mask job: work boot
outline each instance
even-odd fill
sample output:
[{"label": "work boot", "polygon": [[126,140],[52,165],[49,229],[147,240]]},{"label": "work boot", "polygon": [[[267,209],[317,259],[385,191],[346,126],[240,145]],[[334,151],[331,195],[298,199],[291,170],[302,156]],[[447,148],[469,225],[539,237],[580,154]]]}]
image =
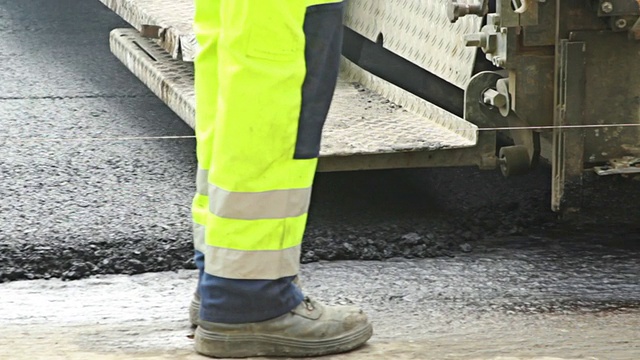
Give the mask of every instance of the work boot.
[{"label": "work boot", "polygon": [[298,357],[319,356],[346,352],[359,347],[372,337],[373,329],[365,314],[357,307],[338,306],[332,307],[323,305],[306,297],[303,302],[291,311],[279,317],[261,322],[241,324],[228,324],[200,321],[195,333],[195,350],[200,354],[212,357],[231,358],[256,357],[262,356],[273,357]]},{"label": "work boot", "polygon": [[[200,297],[198,292],[196,291],[191,301],[189,308],[189,320],[192,326],[195,327],[198,325],[199,314],[200,308]],[[297,286],[302,290],[302,286],[298,275],[293,279],[293,283]]]}]

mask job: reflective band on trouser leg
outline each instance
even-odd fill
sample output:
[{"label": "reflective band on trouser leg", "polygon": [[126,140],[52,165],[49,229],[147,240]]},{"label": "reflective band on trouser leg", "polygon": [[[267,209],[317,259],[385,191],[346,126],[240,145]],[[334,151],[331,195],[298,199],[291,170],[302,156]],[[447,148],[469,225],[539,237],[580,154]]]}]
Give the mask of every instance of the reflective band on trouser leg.
[{"label": "reflective band on trouser leg", "polygon": [[[250,220],[273,219],[278,219],[303,216],[307,212],[309,205],[311,194],[311,187],[301,189],[279,190],[260,192],[232,192],[221,189],[215,186],[209,186],[209,209],[212,214],[218,217],[231,219]],[[256,204],[268,204],[268,206],[256,206]]]},{"label": "reflective band on trouser leg", "polygon": [[[287,249],[274,251],[246,251],[206,246],[205,253],[205,259],[214,259],[214,261],[207,261],[205,265],[206,274],[217,273],[224,278],[231,278],[226,274],[233,274],[234,278],[253,279],[277,279],[288,276],[296,276],[297,272],[292,274],[290,270],[297,268],[300,260],[301,246],[299,245]],[[285,276],[281,274],[290,274]]]},{"label": "reflective band on trouser leg", "polygon": [[[196,180],[196,193],[204,196],[208,196],[208,181],[209,171],[201,168],[199,167],[197,171]],[[208,164],[209,162],[210,161],[205,162]]]},{"label": "reflective band on trouser leg", "polygon": [[204,252],[205,244],[205,227],[208,211],[209,204],[208,189],[208,184],[207,180],[208,176],[208,170],[197,169],[196,184],[196,193],[193,199],[192,207],[194,249],[200,252]]},{"label": "reflective band on trouser leg", "polygon": [[194,261],[195,265],[198,270],[198,280],[196,290],[199,296],[200,290],[200,284],[201,284],[205,269],[205,258],[204,251],[206,250],[205,241],[205,226],[207,214],[206,213],[206,208],[208,201],[208,197],[202,195],[197,192],[193,200],[192,209],[192,215],[193,219],[192,224],[194,252]]},{"label": "reflective band on trouser leg", "polygon": [[[285,199],[311,187],[316,166],[317,159],[293,160],[299,116],[301,111],[301,90],[306,75],[304,22],[306,11],[305,2],[297,1],[267,0],[260,1],[239,0],[221,2],[222,30],[219,45],[219,76],[219,99],[209,182],[210,207],[216,213],[210,213],[207,222],[206,242],[208,246],[248,252],[247,266],[272,267],[270,263],[252,264],[254,251],[279,251],[300,245],[306,221],[306,208],[301,212],[282,217],[270,215],[256,218],[253,214],[266,215],[281,204],[265,200],[265,192],[282,192]],[[297,264],[289,269],[281,268],[282,273],[269,278],[255,277],[247,280],[272,280],[297,274]],[[223,274],[207,270],[212,275],[235,279],[247,279],[237,274],[227,272]],[[238,199],[218,204],[215,199]],[[236,256],[233,261],[242,261],[242,257]],[[213,259],[216,263],[225,259]]]}]

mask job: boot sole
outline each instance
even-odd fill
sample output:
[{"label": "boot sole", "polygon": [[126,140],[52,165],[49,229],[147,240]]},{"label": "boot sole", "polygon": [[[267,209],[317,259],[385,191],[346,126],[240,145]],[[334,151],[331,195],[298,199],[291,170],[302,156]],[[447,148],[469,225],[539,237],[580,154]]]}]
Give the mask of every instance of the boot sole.
[{"label": "boot sole", "polygon": [[195,332],[195,350],[200,354],[211,357],[222,358],[237,358],[265,356],[270,357],[305,357],[329,355],[351,351],[361,346],[369,340],[373,334],[372,324],[368,324],[338,338],[317,340],[301,340],[264,334],[228,334],[212,332],[198,327]]}]

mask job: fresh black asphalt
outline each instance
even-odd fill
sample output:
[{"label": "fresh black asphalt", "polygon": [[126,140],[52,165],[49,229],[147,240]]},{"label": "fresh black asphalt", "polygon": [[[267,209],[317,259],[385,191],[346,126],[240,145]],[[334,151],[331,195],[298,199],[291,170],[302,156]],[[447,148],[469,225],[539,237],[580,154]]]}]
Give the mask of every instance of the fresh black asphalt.
[{"label": "fresh black asphalt", "polygon": [[[189,136],[194,132],[158,99],[109,52],[108,36],[111,29],[129,26],[97,0],[0,0],[0,281],[57,277],[75,279],[101,273],[132,273],[193,268],[190,205],[193,194],[196,164],[194,139],[150,140],[113,140],[118,137]],[[414,258],[453,256],[472,251],[484,241],[512,236],[538,236],[561,226],[549,209],[550,171],[544,166],[526,178],[504,179],[496,172],[481,172],[475,169],[421,169],[329,174],[318,174],[301,261],[353,259],[373,260],[399,257]],[[602,231],[593,237],[637,244],[640,231],[635,221],[617,225],[618,218],[605,208],[607,215],[594,222]],[[638,195],[637,182],[626,182],[614,188],[628,199]],[[582,233],[581,227],[568,226],[569,234]],[[636,219],[637,206],[623,212]],[[608,204],[595,196],[592,205]],[[610,209],[619,209],[621,202],[613,202]],[[90,137],[110,140],[86,141]]]}]

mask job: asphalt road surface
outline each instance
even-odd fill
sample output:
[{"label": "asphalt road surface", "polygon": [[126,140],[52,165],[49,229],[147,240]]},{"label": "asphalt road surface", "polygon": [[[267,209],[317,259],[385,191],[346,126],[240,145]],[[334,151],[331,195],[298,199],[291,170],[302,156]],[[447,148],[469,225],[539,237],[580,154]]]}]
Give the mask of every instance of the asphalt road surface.
[{"label": "asphalt road surface", "polygon": [[[374,336],[367,347],[336,359],[533,359],[636,360],[640,351],[640,311],[638,307],[639,281],[638,249],[589,242],[591,236],[585,235],[560,242],[527,236],[511,237],[501,241],[487,242],[464,256],[417,260],[320,262],[304,265],[302,271],[302,285],[306,293],[329,303],[361,305],[374,323]],[[187,308],[196,280],[196,271],[153,273],[131,276],[101,276],[70,282],[55,280],[18,281],[0,285],[0,358],[16,360],[48,359],[203,359],[193,353],[192,331],[187,319]]]},{"label": "asphalt road surface", "polygon": [[[193,131],[141,84],[108,50],[108,31],[128,25],[97,1],[63,0],[0,1],[0,129],[0,281],[58,277],[76,280],[93,274],[134,273],[192,268],[190,205],[194,190],[195,167],[194,140],[130,140],[134,137],[193,135]],[[476,242],[497,237],[543,232],[560,226],[549,209],[550,170],[544,166],[525,178],[504,179],[496,172],[481,172],[475,169],[433,169],[321,174],[317,177],[302,261],[361,259],[370,260],[404,257],[423,258],[452,255],[472,251]],[[589,199],[595,209],[604,209],[605,217],[596,217],[595,225],[604,229],[603,236],[622,231],[625,237],[639,234],[634,215],[640,213],[638,181],[607,181],[614,191],[593,191]],[[632,216],[632,221],[620,225],[614,210]],[[624,196],[624,201],[609,201],[611,192]],[[630,210],[622,204],[636,206]],[[90,142],[86,138],[101,138]]]},{"label": "asphalt road surface", "polygon": [[[112,138],[194,134],[111,55],[108,46],[109,30],[128,25],[96,0],[0,0],[0,275],[0,331],[0,358],[16,359],[93,358],[136,358],[109,353],[116,349],[135,352],[139,356],[191,358],[188,340],[167,343],[168,349],[150,340],[143,347],[134,334],[165,334],[164,340],[187,331],[184,312],[193,284],[190,213],[196,167],[193,140],[116,140]],[[498,356],[561,356],[569,358],[640,359],[640,291],[638,182],[615,179],[597,185],[587,200],[590,217],[586,222],[563,224],[549,210],[550,170],[543,166],[528,177],[504,180],[498,173],[466,169],[434,169],[318,174],[304,246],[303,261],[309,292],[330,302],[361,303],[380,323],[373,346],[362,355],[416,359],[441,358],[494,358]],[[133,274],[179,270],[183,272],[93,278],[70,283],[58,280],[15,281],[41,279],[76,280],[98,274]],[[29,352],[29,333],[44,353]],[[98,310],[95,299],[105,299]],[[170,305],[159,300],[174,297]],[[124,307],[122,302],[140,298]]]}]

